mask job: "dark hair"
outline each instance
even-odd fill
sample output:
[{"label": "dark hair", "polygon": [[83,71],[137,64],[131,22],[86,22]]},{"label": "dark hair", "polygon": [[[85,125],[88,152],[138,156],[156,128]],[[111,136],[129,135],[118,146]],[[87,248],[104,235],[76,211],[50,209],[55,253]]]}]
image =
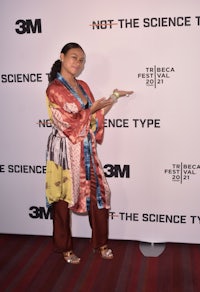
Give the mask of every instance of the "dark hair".
[{"label": "dark hair", "polygon": [[[57,77],[57,73],[61,71],[61,62],[60,60],[56,60],[51,68],[50,74],[49,74],[48,78],[49,82],[51,82]],[[72,43],[68,43],[62,48],[61,53],[63,53],[65,55],[69,50],[74,48],[78,48],[82,50],[84,53],[84,51],[80,45],[76,43],[70,42]]]}]

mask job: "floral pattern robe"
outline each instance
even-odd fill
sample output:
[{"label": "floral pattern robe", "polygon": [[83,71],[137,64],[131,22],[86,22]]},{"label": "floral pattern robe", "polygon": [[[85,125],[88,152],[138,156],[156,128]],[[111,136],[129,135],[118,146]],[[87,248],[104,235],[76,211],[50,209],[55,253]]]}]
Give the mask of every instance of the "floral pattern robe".
[{"label": "floral pattern robe", "polygon": [[[47,88],[47,101],[49,116],[52,122],[52,132],[49,137],[47,147],[46,188],[46,196],[48,206],[59,200],[63,200],[67,202],[69,207],[74,211],[80,213],[84,213],[89,209],[90,201],[91,182],[90,177],[90,168],[92,166],[95,174],[96,192],[96,196],[98,208],[110,208],[110,190],[104,174],[102,166],[97,154],[97,147],[96,143],[102,143],[104,131],[104,110],[98,110],[95,114],[91,115],[89,108],[83,108],[79,99],[76,98],[75,94],[64,85],[59,79],[55,79]],[[76,80],[88,99],[90,104],[94,102],[94,98],[87,84],[80,80]]]}]

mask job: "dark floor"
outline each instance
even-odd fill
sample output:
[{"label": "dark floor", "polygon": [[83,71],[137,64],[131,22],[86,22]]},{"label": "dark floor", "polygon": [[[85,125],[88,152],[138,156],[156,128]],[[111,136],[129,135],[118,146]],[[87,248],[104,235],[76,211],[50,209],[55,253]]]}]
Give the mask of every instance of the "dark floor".
[{"label": "dark floor", "polygon": [[182,244],[168,243],[163,253],[157,257],[149,257],[143,255],[140,250],[139,242],[119,240],[110,240],[110,246],[114,252],[114,260],[102,260],[98,254],[92,254],[89,239],[77,238],[74,239],[74,244],[77,255],[81,257],[81,263],[77,265],[66,264],[61,255],[53,252],[52,243],[52,238],[47,236],[7,235],[3,234],[0,237],[0,291],[38,291],[48,292],[53,291],[59,292],[62,291],[105,292],[109,291],[124,292],[124,291],[137,292],[200,292],[200,245],[194,244]]}]

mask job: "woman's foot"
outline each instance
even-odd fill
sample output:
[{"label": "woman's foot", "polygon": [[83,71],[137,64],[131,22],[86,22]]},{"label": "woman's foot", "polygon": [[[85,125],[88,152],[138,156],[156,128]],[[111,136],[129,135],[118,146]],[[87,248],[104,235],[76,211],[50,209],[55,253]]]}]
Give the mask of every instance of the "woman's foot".
[{"label": "woman's foot", "polygon": [[114,255],[113,257],[113,253],[111,249],[109,249],[107,245],[105,245],[99,248],[99,250],[100,254],[103,259],[109,259],[107,260],[113,259]]},{"label": "woman's foot", "polygon": [[74,251],[70,251],[66,252],[63,252],[63,255],[64,259],[67,263],[74,264],[79,264],[80,262],[80,258],[77,257],[73,252]]}]

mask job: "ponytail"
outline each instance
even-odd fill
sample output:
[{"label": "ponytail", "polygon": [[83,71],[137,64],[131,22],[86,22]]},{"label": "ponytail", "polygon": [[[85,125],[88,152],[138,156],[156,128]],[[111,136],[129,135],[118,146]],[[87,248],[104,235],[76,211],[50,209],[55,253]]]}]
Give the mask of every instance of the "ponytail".
[{"label": "ponytail", "polygon": [[61,62],[62,61],[58,60],[56,61],[55,61],[52,67],[49,75],[48,78],[49,83],[53,81],[57,76],[57,73],[60,73],[61,69]]}]

